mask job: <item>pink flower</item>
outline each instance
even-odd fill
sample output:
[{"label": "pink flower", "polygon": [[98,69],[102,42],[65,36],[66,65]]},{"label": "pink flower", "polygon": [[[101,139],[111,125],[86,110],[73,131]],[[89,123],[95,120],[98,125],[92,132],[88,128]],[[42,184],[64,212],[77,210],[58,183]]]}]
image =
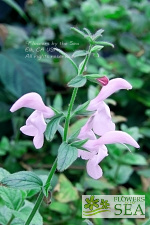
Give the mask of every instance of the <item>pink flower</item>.
[{"label": "pink flower", "polygon": [[87,109],[87,110],[92,111],[97,110],[99,108],[99,104],[104,100],[114,93],[120,90],[121,89],[132,89],[132,87],[129,82],[128,82],[125,80],[121,78],[116,78],[111,80],[110,80],[108,84],[105,86],[103,86],[100,92],[97,97],[92,100],[91,101]]},{"label": "pink flower", "polygon": [[36,93],[29,93],[24,95],[16,101],[13,105],[10,110],[12,112],[14,112],[19,109],[23,107],[27,107],[35,110],[28,118],[26,121],[26,125],[20,128],[20,130],[26,135],[35,137],[33,139],[34,146],[38,149],[42,147],[44,142],[44,133],[46,129],[46,124],[44,118],[50,118],[55,115],[54,114],[53,110],[45,105],[40,95]]},{"label": "pink flower", "polygon": [[101,101],[100,103],[99,101],[99,106],[97,110],[89,119],[86,124],[82,127],[78,137],[80,139],[85,139],[87,138],[92,139],[97,139],[95,138],[95,134],[96,134],[100,136],[109,131],[114,131],[115,129],[115,125],[112,121],[109,107],[107,105],[105,102]]},{"label": "pink flower", "polygon": [[128,144],[134,146],[135,148],[139,148],[140,147],[136,141],[128,134],[124,132],[120,131],[112,131],[105,133],[103,136],[98,139],[94,140],[90,140],[85,143],[83,147],[89,151],[78,150],[78,157],[80,157],[85,160],[88,160],[87,165],[87,172],[89,175],[90,176],[95,179],[99,179],[102,175],[103,173],[101,168],[98,164],[107,156],[108,156],[108,152],[106,147],[105,144],[116,144],[114,143]]},{"label": "pink flower", "polygon": [[13,105],[10,110],[12,112],[14,112],[19,109],[23,107],[25,107],[37,110],[43,113],[45,119],[46,118],[50,118],[55,115],[54,114],[54,113],[52,109],[44,105],[43,101],[40,95],[34,92],[32,92],[24,95],[16,101]]},{"label": "pink flower", "polygon": [[[88,120],[86,124],[82,127],[78,136],[79,139],[90,139],[82,146],[89,151],[78,150],[78,157],[81,157],[83,159],[88,160],[87,165],[87,171],[89,175],[95,179],[99,179],[102,175],[102,170],[98,164],[107,156],[108,156],[108,152],[105,144],[121,143],[122,144],[130,144],[136,148],[140,148],[138,144],[131,136],[124,132],[120,131],[115,131],[115,125],[112,121],[109,107],[105,104],[104,100],[112,94],[121,89],[131,89],[132,87],[127,81],[121,78],[111,79],[107,85],[103,87],[97,97],[91,101],[87,109],[91,111],[96,110],[93,114]],[[101,137],[97,139],[96,134]]]},{"label": "pink flower", "polygon": [[[109,107],[108,106],[103,100],[104,100],[112,94],[117,91],[121,89],[131,89],[132,87],[127,81],[121,78],[118,78],[110,80],[106,87],[102,87],[102,88],[100,92],[96,98],[92,100],[87,108],[87,110],[91,111],[96,110],[96,112],[91,116],[87,122],[82,128],[78,137],[81,139],[85,139],[88,138],[93,139],[95,135],[96,134],[100,136],[109,131],[114,131],[115,129],[115,125],[112,121]],[[94,134],[93,132],[94,130]]]}]

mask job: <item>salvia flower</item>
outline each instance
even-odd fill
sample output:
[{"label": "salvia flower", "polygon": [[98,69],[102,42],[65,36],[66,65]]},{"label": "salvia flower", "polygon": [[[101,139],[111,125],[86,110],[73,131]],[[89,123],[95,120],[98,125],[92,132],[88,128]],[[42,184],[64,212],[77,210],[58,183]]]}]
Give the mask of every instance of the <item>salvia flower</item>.
[{"label": "salvia flower", "polygon": [[114,144],[118,143],[123,144],[128,144],[136,148],[139,148],[139,146],[137,142],[128,134],[124,132],[120,131],[112,131],[105,133],[103,136],[95,140],[90,140],[85,143],[83,147],[89,151],[78,150],[78,157],[80,157],[85,160],[88,160],[86,168],[87,168],[87,172],[89,175],[90,176],[95,179],[99,179],[102,175],[103,173],[101,168],[99,165],[100,162],[107,156],[108,156],[108,151],[106,146],[104,145],[109,144]]},{"label": "salvia flower", "polygon": [[[128,134],[124,132],[120,131],[115,131],[115,125],[112,121],[110,110],[104,100],[112,94],[121,89],[131,89],[132,87],[127,81],[121,78],[117,78],[109,81],[108,85],[103,87],[97,97],[91,101],[87,109],[91,111],[95,110],[84,126],[82,127],[78,136],[79,139],[90,139],[82,146],[88,151],[78,150],[78,156],[85,160],[88,160],[87,165],[87,171],[90,176],[95,179],[99,179],[102,175],[102,170],[99,164],[108,154],[106,144],[116,144],[114,143],[128,144],[134,146],[135,148],[139,148],[138,143]],[[97,139],[96,135],[101,136]]]},{"label": "salvia flower", "polygon": [[28,118],[26,121],[26,125],[20,128],[21,132],[25,134],[26,135],[35,137],[33,139],[34,146],[38,149],[42,147],[44,142],[44,133],[46,129],[45,117],[46,118],[50,118],[54,116],[54,113],[52,109],[46,106],[45,105],[40,95],[36,93],[32,92],[24,95],[16,101],[13,105],[10,110],[12,112],[14,112],[19,109],[23,107],[25,107],[30,108],[35,110]]}]

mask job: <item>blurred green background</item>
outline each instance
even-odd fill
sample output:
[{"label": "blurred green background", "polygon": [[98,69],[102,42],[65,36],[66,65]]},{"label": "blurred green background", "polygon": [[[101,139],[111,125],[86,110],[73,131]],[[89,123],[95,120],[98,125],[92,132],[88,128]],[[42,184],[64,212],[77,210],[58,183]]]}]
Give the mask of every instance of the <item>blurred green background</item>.
[{"label": "blurred green background", "polygon": [[[121,145],[108,145],[109,157],[105,158],[101,164],[105,175],[99,180],[93,180],[87,175],[84,161],[79,159],[66,171],[62,174],[56,173],[53,180],[53,197],[50,206],[43,203],[40,212],[44,220],[44,225],[67,225],[86,224],[81,217],[81,204],[82,194],[144,194],[146,198],[146,219],[92,219],[93,225],[133,225],[150,224],[147,220],[150,216],[150,160],[149,153],[150,143],[149,139],[150,135],[150,15],[150,1],[146,0],[75,0],[28,0],[4,1],[0,0],[0,7],[0,124],[0,166],[12,173],[22,170],[32,170],[42,177],[47,174],[56,156],[61,139],[58,133],[52,143],[45,142],[44,147],[39,150],[35,149],[30,138],[20,133],[19,129],[24,123],[31,110],[23,109],[13,114],[9,112],[11,105],[23,94],[34,91],[40,94],[48,105],[51,105],[61,110],[67,110],[68,104],[72,90],[65,84],[77,74],[67,59],[59,58],[59,54],[53,50],[54,45],[71,55],[76,50],[87,49],[88,43],[77,34],[71,31],[70,27],[74,26],[82,29],[86,27],[93,33],[102,27],[105,31],[101,40],[112,42],[116,48],[105,47],[98,57],[91,57],[87,70],[88,73],[98,73],[106,75],[110,78],[121,77],[129,81],[134,88],[130,91],[121,91],[111,97],[108,102],[118,129],[128,132],[141,146],[139,150],[131,148],[132,154]],[[75,106],[95,97],[101,88],[97,85],[89,83],[86,87],[80,89],[76,101]],[[82,117],[78,117],[77,120],[72,121],[70,133],[83,125],[86,120]],[[26,198],[33,203],[36,198],[31,192]],[[74,59],[79,64],[83,57],[79,57]],[[4,206],[1,202],[0,217]]]}]

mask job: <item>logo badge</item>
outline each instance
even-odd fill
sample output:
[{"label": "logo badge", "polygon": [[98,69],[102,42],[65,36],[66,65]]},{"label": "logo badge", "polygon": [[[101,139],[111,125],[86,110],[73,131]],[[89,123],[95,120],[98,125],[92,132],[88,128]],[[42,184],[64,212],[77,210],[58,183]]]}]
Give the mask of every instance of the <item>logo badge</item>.
[{"label": "logo badge", "polygon": [[82,218],[145,218],[145,195],[82,195]]}]

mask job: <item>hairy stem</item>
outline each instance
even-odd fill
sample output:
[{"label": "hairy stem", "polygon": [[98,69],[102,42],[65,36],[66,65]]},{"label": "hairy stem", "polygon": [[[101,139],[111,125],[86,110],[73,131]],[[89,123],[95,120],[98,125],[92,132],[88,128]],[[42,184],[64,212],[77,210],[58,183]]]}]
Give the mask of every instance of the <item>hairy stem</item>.
[{"label": "hairy stem", "polygon": [[[31,222],[35,214],[39,208],[43,200],[44,196],[44,194],[42,190],[41,190],[38,197],[33,209],[32,209],[31,213],[28,218],[25,224],[25,225],[29,225]],[[57,158],[54,162],[49,174],[47,179],[45,187],[46,186],[50,187],[48,186],[50,186],[50,182],[56,170],[57,164]]]},{"label": "hairy stem", "polygon": [[14,218],[14,216],[12,216],[8,222],[7,225],[10,225]]},{"label": "hairy stem", "polygon": [[[74,103],[78,90],[78,88],[74,88],[70,102],[68,109],[67,115],[64,128],[64,141],[67,141],[67,137],[69,125],[70,121],[71,113]],[[81,75],[84,71],[86,65],[89,59],[90,55],[91,45],[89,48],[89,53],[90,54],[86,55],[84,63],[81,69],[79,74],[77,75]]]},{"label": "hairy stem", "polygon": [[67,117],[66,118],[64,129],[64,141],[67,141],[67,137],[68,131],[70,120],[71,113],[74,103],[75,99],[77,94],[78,88],[74,88],[71,99],[68,109]]}]

